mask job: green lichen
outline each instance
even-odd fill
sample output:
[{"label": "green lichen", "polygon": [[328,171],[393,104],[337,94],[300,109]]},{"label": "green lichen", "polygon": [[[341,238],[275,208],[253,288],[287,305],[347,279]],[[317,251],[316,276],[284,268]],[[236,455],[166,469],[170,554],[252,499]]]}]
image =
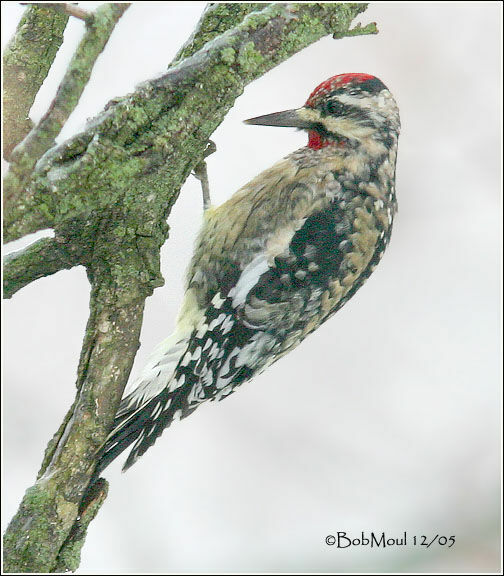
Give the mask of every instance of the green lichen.
[{"label": "green lichen", "polygon": [[221,52],[221,58],[223,63],[229,66],[233,64],[235,60],[235,50],[231,47],[226,47],[228,48],[224,48]]},{"label": "green lichen", "polygon": [[255,47],[254,42],[249,42],[241,48],[239,53],[238,60],[239,64],[242,69],[244,74],[247,76],[251,74],[260,67],[262,67],[264,62],[264,57]]},{"label": "green lichen", "polygon": [[[363,28],[359,22],[353,29],[349,29],[344,36],[350,37],[348,36],[356,36],[365,35],[378,34],[378,30],[377,26],[375,22],[371,22]],[[336,40],[339,36],[335,33],[332,37]]]},{"label": "green lichen", "polygon": [[[279,4],[267,4],[267,9],[251,12],[246,18],[245,22],[248,30],[254,31],[261,28],[273,19],[280,16],[284,16],[286,10]],[[290,13],[294,13],[297,9],[295,4],[290,4],[289,9]]]},{"label": "green lichen", "polygon": [[[4,549],[16,549],[16,554],[6,555],[4,561],[4,572],[50,572],[54,564],[54,546],[58,547],[64,542],[69,526],[72,524],[77,505],[69,502],[64,502],[62,498],[54,492],[54,484],[50,482],[39,482],[26,491],[21,510],[13,521],[17,526],[10,525],[4,536]],[[29,527],[29,532],[21,530],[24,526]],[[57,523],[53,520],[58,517]]]},{"label": "green lichen", "polygon": [[114,228],[114,234],[119,238],[124,238],[128,232],[128,230],[122,226],[120,225],[119,225]]},{"label": "green lichen", "polygon": [[247,15],[254,11],[262,10],[269,5],[266,3],[215,3],[206,9],[198,25],[193,38],[180,50],[175,59],[174,63],[191,56],[201,49],[207,44],[223,33],[233,28],[242,22]]}]

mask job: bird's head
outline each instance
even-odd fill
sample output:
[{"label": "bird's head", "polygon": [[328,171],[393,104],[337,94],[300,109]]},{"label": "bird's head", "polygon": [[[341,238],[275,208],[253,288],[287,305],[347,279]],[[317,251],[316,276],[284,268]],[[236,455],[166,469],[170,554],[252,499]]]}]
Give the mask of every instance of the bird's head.
[{"label": "bird's head", "polygon": [[351,73],[338,75],[330,78],[316,87],[303,107],[253,118],[246,120],[247,124],[288,127],[293,127],[306,130],[309,136],[308,146],[313,149],[319,149],[330,145],[351,146],[379,141],[387,145],[392,135],[398,135],[400,127],[399,112],[393,97],[381,80],[368,74]]}]

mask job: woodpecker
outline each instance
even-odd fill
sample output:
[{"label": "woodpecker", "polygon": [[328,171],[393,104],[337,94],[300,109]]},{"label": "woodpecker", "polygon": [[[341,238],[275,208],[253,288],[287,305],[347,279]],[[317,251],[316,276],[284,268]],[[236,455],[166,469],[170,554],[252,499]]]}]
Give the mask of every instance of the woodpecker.
[{"label": "woodpecker", "polygon": [[336,312],[352,297],[374,270],[389,242],[396,208],[395,171],[400,122],[398,108],[391,93],[379,79],[368,74],[349,73],[330,77],[313,91],[303,107],[249,119],[248,124],[297,128],[308,132],[308,144],[284,158],[252,180],[221,206],[207,208],[187,275],[185,295],[174,334],[155,349],[133,389],[121,402],[112,431],[103,446],[95,477],[124,450],[132,446],[123,468],[127,469],[147,450],[173,421],[186,417],[207,400],[221,400],[287,353]]}]

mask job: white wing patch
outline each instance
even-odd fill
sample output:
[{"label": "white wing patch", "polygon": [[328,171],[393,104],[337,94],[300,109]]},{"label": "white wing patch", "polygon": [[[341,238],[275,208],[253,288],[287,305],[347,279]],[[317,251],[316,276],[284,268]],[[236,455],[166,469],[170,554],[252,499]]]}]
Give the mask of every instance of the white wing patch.
[{"label": "white wing patch", "polygon": [[237,307],[243,304],[248,294],[257,283],[262,274],[269,269],[268,256],[266,253],[261,253],[252,260],[243,270],[236,285],[230,290],[229,295],[233,299],[232,302],[233,307]]},{"label": "white wing patch", "polygon": [[263,252],[257,255],[243,270],[236,285],[229,292],[229,297],[233,298],[232,303],[233,307],[237,307],[243,305],[248,294],[257,283],[260,277],[272,266],[275,257],[287,251],[290,243],[295,233],[304,223],[307,218],[301,218],[292,225],[283,228],[268,238]]}]

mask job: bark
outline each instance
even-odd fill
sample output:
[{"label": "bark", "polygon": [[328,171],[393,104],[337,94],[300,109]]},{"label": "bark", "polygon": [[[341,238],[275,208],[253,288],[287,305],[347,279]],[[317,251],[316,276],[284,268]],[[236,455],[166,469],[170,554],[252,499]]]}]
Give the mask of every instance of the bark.
[{"label": "bark", "polygon": [[32,129],[33,124],[29,118],[29,111],[42,84],[47,75],[59,48],[63,41],[63,35],[68,19],[68,15],[56,12],[43,6],[31,6],[24,14],[18,26],[17,31],[8,45],[3,56],[3,155],[8,160],[13,149],[26,135]]},{"label": "bark", "polygon": [[[169,234],[166,220],[186,178],[204,158],[210,136],[248,84],[301,49],[329,34],[340,36],[377,32],[374,27],[350,29],[352,20],[365,9],[366,4],[209,4],[196,30],[164,75],[144,83],[133,93],[113,101],[77,135],[55,148],[33,147],[29,136],[19,145],[4,183],[7,199],[3,236],[10,241],[46,227],[54,228],[56,238],[43,240],[9,259],[5,266],[5,293],[7,297],[37,278],[80,263],[86,267],[92,287],[89,318],[79,365],[76,400],[48,446],[36,484],[29,488],[4,537],[4,570],[10,572],[76,570],[87,527],[106,496],[106,482],[100,481],[83,507],[82,499],[95,467],[96,451],[108,434],[138,347],[145,299],[163,282],[159,269],[160,249]],[[101,31],[103,46],[111,31]],[[45,132],[39,125],[31,133]],[[88,82],[84,74],[76,82]],[[96,25],[97,12],[91,21]]]}]

